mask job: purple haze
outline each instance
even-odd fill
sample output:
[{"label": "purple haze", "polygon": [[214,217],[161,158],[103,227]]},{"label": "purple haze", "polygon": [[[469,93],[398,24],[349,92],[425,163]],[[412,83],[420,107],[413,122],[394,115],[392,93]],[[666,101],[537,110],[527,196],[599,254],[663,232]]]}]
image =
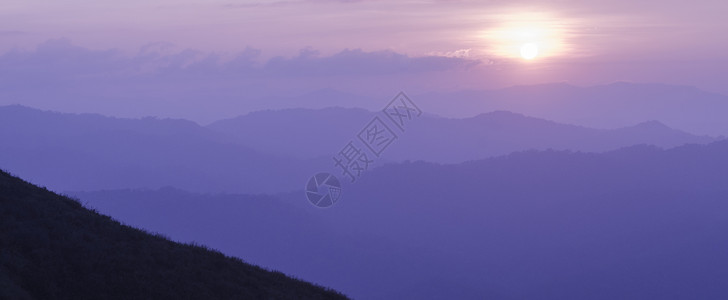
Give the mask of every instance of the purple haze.
[{"label": "purple haze", "polygon": [[[180,242],[195,241],[241,259],[332,288],[359,299],[723,299],[728,293],[728,188],[728,83],[726,1],[499,1],[253,1],[130,1],[114,3],[73,0],[62,3],[11,0],[0,5],[0,168],[39,185],[77,197],[84,204],[127,224],[160,233]],[[332,160],[399,91],[405,91],[423,112],[353,184]],[[343,182],[341,200],[328,209],[313,207],[304,196],[305,183],[316,172],[331,172]],[[525,59],[520,52],[525,45],[539,47],[536,58]]]}]

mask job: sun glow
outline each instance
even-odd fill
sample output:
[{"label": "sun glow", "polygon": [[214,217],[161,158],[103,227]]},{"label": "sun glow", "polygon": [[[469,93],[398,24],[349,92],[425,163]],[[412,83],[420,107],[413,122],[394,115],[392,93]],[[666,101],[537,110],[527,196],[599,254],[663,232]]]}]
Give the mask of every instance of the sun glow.
[{"label": "sun glow", "polygon": [[522,45],[520,51],[521,55],[524,59],[529,60],[533,59],[537,57],[539,52],[538,45],[537,45],[533,43],[527,43]]},{"label": "sun glow", "polygon": [[484,46],[486,52],[497,57],[506,58],[531,60],[564,55],[567,51],[565,42],[566,32],[563,20],[545,13],[510,13],[500,15],[495,25],[480,34],[480,38],[485,41]]}]

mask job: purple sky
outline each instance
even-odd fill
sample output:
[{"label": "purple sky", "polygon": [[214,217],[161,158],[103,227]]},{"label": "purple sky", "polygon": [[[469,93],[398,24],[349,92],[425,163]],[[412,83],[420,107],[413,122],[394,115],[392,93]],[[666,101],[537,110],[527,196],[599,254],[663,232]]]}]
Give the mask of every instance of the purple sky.
[{"label": "purple sky", "polygon": [[[76,89],[85,80],[97,90],[105,84],[118,87],[133,81],[138,83],[124,90],[140,93],[165,95],[165,89],[178,87],[181,76],[200,84],[219,85],[222,81],[250,88],[249,98],[280,95],[294,95],[322,88],[329,88],[380,97],[401,90],[418,92],[500,88],[515,85],[562,82],[578,85],[606,84],[617,81],[654,82],[695,86],[708,91],[727,94],[728,40],[724,38],[728,25],[723,15],[728,9],[727,1],[627,1],[355,1],[247,1],[137,0],[112,2],[83,0],[56,2],[29,0],[5,0],[0,5],[0,76],[5,82],[2,104],[19,103],[54,109],[53,105],[23,94],[23,88],[51,90],[55,88]],[[522,59],[520,51],[527,44],[538,45],[538,56],[531,60]],[[56,102],[56,106],[91,108],[85,104]],[[169,82],[169,87],[151,82]]]}]

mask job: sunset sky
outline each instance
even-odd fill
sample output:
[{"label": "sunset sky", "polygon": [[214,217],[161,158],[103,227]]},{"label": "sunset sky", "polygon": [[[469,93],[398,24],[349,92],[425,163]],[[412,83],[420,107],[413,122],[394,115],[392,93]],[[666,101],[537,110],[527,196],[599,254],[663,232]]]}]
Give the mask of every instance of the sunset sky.
[{"label": "sunset sky", "polygon": [[[104,299],[343,299],[301,292],[307,281],[356,299],[440,300],[521,299],[565,300],[728,299],[728,37],[728,0],[0,0],[0,299]],[[299,280],[287,284],[284,274]]]},{"label": "sunset sky", "polygon": [[[578,85],[596,85],[622,81],[688,85],[727,95],[728,41],[725,37],[728,25],[723,16],[728,9],[726,1],[646,1],[374,1],[252,1],[134,0],[121,2],[78,0],[55,2],[32,0],[10,0],[0,3],[0,77],[12,81],[21,77],[20,73],[37,80],[30,72],[55,73],[86,78],[94,74],[119,74],[123,59],[124,72],[144,72],[170,66],[196,72],[214,66],[215,70],[245,67],[265,76],[267,85],[295,93],[328,88],[360,93],[372,92],[371,85],[383,86],[383,91],[375,96],[388,95],[397,90],[420,92],[448,90],[501,88],[516,85],[562,82]],[[89,66],[58,70],[63,63],[76,58]],[[337,83],[326,78],[357,77]],[[524,48],[533,58],[524,60]],[[64,57],[51,64],[45,59]]]}]

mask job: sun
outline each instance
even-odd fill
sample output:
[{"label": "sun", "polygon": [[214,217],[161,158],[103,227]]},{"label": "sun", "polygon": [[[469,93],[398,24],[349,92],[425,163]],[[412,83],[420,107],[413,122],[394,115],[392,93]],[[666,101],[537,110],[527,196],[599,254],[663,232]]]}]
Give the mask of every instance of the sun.
[{"label": "sun", "polygon": [[537,57],[539,53],[539,48],[537,44],[533,43],[526,43],[521,46],[520,51],[521,57],[527,60],[531,60]]},{"label": "sun", "polygon": [[569,33],[568,29],[572,21],[548,12],[515,11],[505,11],[501,14],[493,17],[488,28],[477,32],[477,38],[483,41],[483,52],[490,56],[498,58],[524,60],[532,62],[551,59],[569,54],[571,50],[569,42]]}]

